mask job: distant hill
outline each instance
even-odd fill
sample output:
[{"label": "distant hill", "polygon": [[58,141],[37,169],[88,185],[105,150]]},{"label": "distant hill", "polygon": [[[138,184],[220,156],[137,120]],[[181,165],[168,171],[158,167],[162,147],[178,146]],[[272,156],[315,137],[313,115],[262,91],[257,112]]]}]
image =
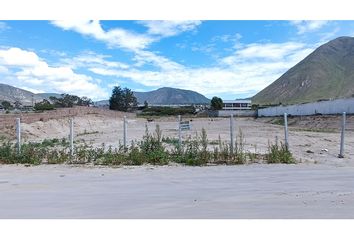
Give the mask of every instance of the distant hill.
[{"label": "distant hill", "polygon": [[260,104],[288,104],[310,102],[324,99],[343,98],[354,96],[354,37],[340,37],[322,45],[304,59],[286,72],[278,79],[253,97],[252,102]]},{"label": "distant hill", "polygon": [[[180,89],[174,88],[164,87],[156,90],[145,92],[134,92],[135,97],[136,97],[139,104],[144,104],[145,101],[152,105],[167,105],[190,104],[209,104],[210,100],[201,94],[197,92],[189,90]],[[110,105],[108,100],[96,101],[95,104],[97,106],[101,106]]]},{"label": "distant hill", "polygon": [[14,87],[7,84],[4,84],[0,83],[0,104],[3,100],[8,101],[13,104],[15,101],[19,101],[24,105],[31,106],[32,104],[32,99],[34,103],[43,101],[43,99],[49,99],[50,96],[54,96],[60,98],[61,96],[60,94],[56,93],[42,93],[36,94],[26,90],[19,88]]},{"label": "distant hill", "polygon": [[36,95],[46,99],[49,99],[51,97],[61,98],[62,97],[61,94],[57,93],[40,93],[36,94]]},{"label": "distant hill", "polygon": [[6,84],[1,84],[0,82],[0,102],[5,100],[6,101],[13,103],[16,101],[20,101],[23,105],[31,105],[32,103],[32,98],[34,102],[42,101],[43,97],[40,96],[33,93],[29,91],[14,87]]},{"label": "distant hill", "polygon": [[164,87],[156,90],[151,91],[147,92],[133,92],[140,104],[143,104],[145,100],[150,104],[170,105],[177,104],[207,104],[211,101],[203,95],[197,92],[189,90],[180,89],[174,88]]}]

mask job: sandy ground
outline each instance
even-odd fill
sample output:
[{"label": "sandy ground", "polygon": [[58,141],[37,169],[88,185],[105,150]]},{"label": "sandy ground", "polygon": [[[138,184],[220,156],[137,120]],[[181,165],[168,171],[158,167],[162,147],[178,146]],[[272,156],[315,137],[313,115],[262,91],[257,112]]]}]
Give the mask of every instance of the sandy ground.
[{"label": "sandy ground", "polygon": [[[345,137],[345,159],[338,159],[340,140],[340,118],[336,117],[322,118],[305,118],[294,125],[294,120],[289,119],[289,139],[290,149],[298,162],[336,165],[337,166],[354,166],[354,119],[351,115],[347,121],[348,130]],[[123,138],[123,126],[122,119],[115,119],[97,116],[75,118],[75,125],[76,141],[80,142],[84,141],[90,145],[98,146],[104,143],[116,147]],[[283,126],[269,123],[271,119],[261,118],[256,120],[252,118],[237,118],[235,121],[235,130],[243,132],[247,150],[251,152],[262,153],[266,153],[268,149],[268,141],[274,143],[277,136],[280,141],[284,141],[284,131]],[[37,141],[46,138],[60,138],[67,137],[69,133],[69,127],[67,118],[60,120],[52,120],[48,122],[38,122],[31,124],[22,124],[23,134],[26,141]],[[164,136],[178,138],[178,132],[177,119],[173,117],[167,118],[156,119],[154,122],[148,122],[144,119],[140,118],[128,119],[128,141],[137,140],[141,140],[145,130],[145,125],[147,125],[150,132],[154,131],[156,124],[159,124]],[[193,118],[191,124],[192,130],[183,132],[183,139],[200,134],[202,128],[206,129],[209,141],[216,141],[220,135],[222,141],[229,141],[229,119],[225,118]],[[209,145],[211,150],[213,145]]]},{"label": "sandy ground", "polygon": [[[297,122],[292,118],[289,135],[290,149],[299,164],[293,165],[275,165],[257,164],[236,166],[184,167],[183,166],[102,168],[98,167],[57,165],[53,166],[45,165],[32,167],[0,165],[0,218],[354,218],[354,145],[353,126],[354,118],[349,117],[348,122],[349,130],[346,135],[344,159],[338,159],[340,134],[338,129],[340,118],[336,117],[325,121],[306,118]],[[122,140],[122,119],[113,119],[97,116],[75,118],[75,127],[76,141],[97,145],[105,144],[115,146]],[[266,153],[268,141],[283,140],[284,133],[282,126],[269,123],[275,119],[265,119],[237,118],[235,129],[241,129],[245,137],[246,149],[251,152]],[[68,119],[22,125],[23,137],[28,141],[39,141],[45,138],[58,138],[67,137],[69,132]],[[144,133],[146,123],[150,131],[154,130],[156,124],[160,125],[164,136],[178,137],[176,118],[163,118],[147,123],[145,119],[135,118],[128,120],[128,140],[140,140]],[[192,120],[192,130],[183,132],[184,139],[191,135],[200,134],[202,128],[206,129],[209,140],[218,140],[219,134],[222,140],[229,140],[229,119],[199,119]]]},{"label": "sandy ground", "polygon": [[254,164],[241,166],[184,167],[180,166],[151,167],[147,166],[123,168],[98,168],[72,167],[63,165],[51,166],[46,165],[31,167],[4,165],[0,165],[0,218],[186,218],[301,218],[354,218],[354,167],[339,167],[316,164],[276,165],[264,165]]}]

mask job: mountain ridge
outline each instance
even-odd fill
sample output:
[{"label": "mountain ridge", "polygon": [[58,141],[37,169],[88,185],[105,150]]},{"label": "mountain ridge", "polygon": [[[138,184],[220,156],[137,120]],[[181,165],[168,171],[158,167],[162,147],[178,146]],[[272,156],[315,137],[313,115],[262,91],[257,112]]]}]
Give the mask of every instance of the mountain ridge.
[{"label": "mountain ridge", "polygon": [[354,96],[354,37],[339,37],[320,46],[301,61],[287,71],[280,77],[264,89],[252,97],[252,101],[257,104],[292,104],[310,102],[326,99],[346,98]]}]

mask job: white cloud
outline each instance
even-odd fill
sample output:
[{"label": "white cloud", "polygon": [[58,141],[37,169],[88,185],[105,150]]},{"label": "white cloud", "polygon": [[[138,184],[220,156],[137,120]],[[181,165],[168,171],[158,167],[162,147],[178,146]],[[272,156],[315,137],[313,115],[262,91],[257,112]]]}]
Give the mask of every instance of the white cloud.
[{"label": "white cloud", "polygon": [[317,31],[318,30],[327,24],[330,21],[320,20],[297,20],[289,22],[296,27],[298,31],[298,34],[303,34],[309,32]]},{"label": "white cloud", "polygon": [[166,57],[160,56],[152,52],[143,50],[141,51],[137,51],[135,56],[134,59],[137,63],[136,66],[141,66],[145,64],[150,64],[155,66],[165,71],[168,70],[180,69],[184,66],[180,64],[170,60]]},{"label": "white cloud", "polygon": [[277,60],[284,59],[286,56],[291,55],[298,51],[302,49],[305,45],[301,43],[291,42],[287,42],[283,43],[259,43],[249,44],[242,47],[236,50],[235,54],[224,58],[222,61],[225,63],[230,65],[238,63],[238,62],[247,60],[254,61],[258,61],[259,59],[272,60]]},{"label": "white cloud", "polygon": [[[134,59],[136,62],[135,66],[141,66],[145,64],[152,64],[162,69],[169,69],[180,68],[179,64],[155,53],[145,50],[152,42],[157,41],[162,37],[166,37],[175,35],[185,31],[190,31],[196,28],[202,21],[140,21],[140,23],[148,27],[148,34],[137,34],[120,28],[116,28],[106,31],[104,31],[98,21],[52,21],[53,24],[66,30],[72,30],[84,35],[89,36],[106,43],[110,46],[120,48],[131,51],[135,54]],[[152,35],[160,35],[158,36],[150,36]]]},{"label": "white cloud", "polygon": [[131,32],[121,28],[116,28],[106,31],[102,27],[99,21],[74,21],[68,20],[60,21],[53,21],[52,23],[56,26],[63,28],[65,30],[72,30],[77,32],[83,35],[89,36],[101,41],[105,42],[109,47],[117,47],[125,49],[134,51],[140,49],[144,49],[155,40],[152,37],[142,34]]},{"label": "white cloud", "polygon": [[117,68],[120,68],[125,69],[129,68],[129,65],[121,62],[113,61],[106,60],[106,59],[111,57],[112,56],[99,54],[91,51],[87,51],[85,52],[72,58],[63,58],[61,61],[63,64],[69,66],[74,69],[83,67],[87,68],[94,67]]},{"label": "white cloud", "polygon": [[163,37],[167,37],[174,36],[186,31],[191,31],[196,29],[201,23],[201,21],[193,21],[189,20],[173,21],[160,20],[156,21],[140,21],[138,22],[148,28],[148,34],[154,35],[158,35]]},{"label": "white cloud", "polygon": [[6,30],[11,28],[4,22],[0,22],[0,32]]},{"label": "white cloud", "polygon": [[[117,29],[131,36],[136,41],[131,41],[140,44],[125,43],[125,41],[129,42],[129,38],[127,39],[114,38],[108,37],[113,30],[104,31],[97,20],[89,22],[73,23],[61,23],[55,22],[55,24],[65,29],[77,31],[86,36],[91,36],[112,46],[121,48],[132,51],[135,55],[133,59],[136,63],[126,68],[111,65],[103,64],[104,57],[99,60],[81,60],[82,63],[87,64],[88,71],[104,76],[109,76],[123,80],[130,80],[143,85],[151,87],[159,87],[168,86],[194,90],[210,96],[227,93],[236,94],[247,94],[251,95],[262,89],[282,75],[286,71],[297,63],[309,53],[313,50],[313,46],[295,42],[275,43],[268,43],[242,44],[238,42],[242,36],[237,34],[233,36],[222,36],[214,41],[228,41],[234,43],[234,53],[228,56],[218,60],[217,64],[211,67],[190,68],[158,54],[147,50],[150,43],[157,41],[161,38],[175,35],[185,31],[189,31],[194,29],[201,23],[185,22],[185,23],[150,21],[140,22],[148,28],[148,34],[133,34],[122,29]],[[314,30],[325,23],[310,23],[305,23],[306,29],[301,31],[310,30]],[[142,65],[151,65],[155,67],[149,70],[141,69]],[[96,61],[97,64],[91,64]]]},{"label": "white cloud", "polygon": [[8,69],[4,66],[0,66],[0,74],[8,73]]},{"label": "white cloud", "polygon": [[90,76],[75,73],[70,67],[50,67],[44,60],[40,59],[36,53],[18,48],[0,49],[0,64],[1,64],[11,70],[7,75],[14,78],[14,82],[9,84],[15,84],[20,85],[28,89],[32,88],[45,87],[43,90],[51,92],[64,92],[81,96],[85,95],[94,98],[98,98],[107,97],[106,92],[98,86]]},{"label": "white cloud", "polygon": [[[189,68],[165,58],[162,60],[156,60],[155,64],[160,67],[157,71],[130,68],[125,70],[121,69],[90,68],[89,70],[97,74],[114,77],[128,79],[143,85],[151,87],[159,87],[168,86],[194,90],[210,96],[227,93],[235,94],[235,98],[238,94],[249,94],[250,96],[261,90],[279,77],[290,68],[296,64],[313,51],[313,47],[299,43],[288,42],[284,43],[274,44],[267,43],[261,44],[259,43],[246,45],[239,49],[232,55],[226,58],[220,59],[219,65],[207,68]],[[157,59],[161,59],[159,55]],[[149,59],[154,58],[150,56]]]}]

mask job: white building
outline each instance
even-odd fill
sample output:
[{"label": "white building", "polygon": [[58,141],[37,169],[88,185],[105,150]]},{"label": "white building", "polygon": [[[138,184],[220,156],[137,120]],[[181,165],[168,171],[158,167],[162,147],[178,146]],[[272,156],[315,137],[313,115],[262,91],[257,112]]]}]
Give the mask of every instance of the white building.
[{"label": "white building", "polygon": [[221,110],[251,110],[251,100],[223,100],[223,109]]}]

